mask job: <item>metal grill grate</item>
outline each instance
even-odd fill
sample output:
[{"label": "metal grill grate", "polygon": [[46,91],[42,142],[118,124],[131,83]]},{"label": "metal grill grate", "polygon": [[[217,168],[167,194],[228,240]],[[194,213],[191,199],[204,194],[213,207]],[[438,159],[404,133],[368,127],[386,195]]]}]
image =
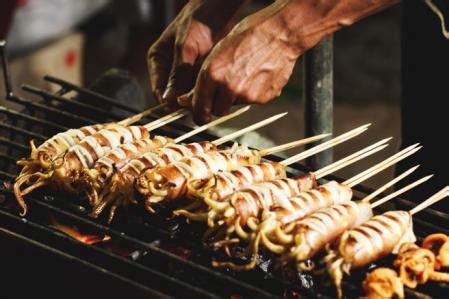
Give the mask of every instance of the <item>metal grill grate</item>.
[{"label": "metal grill grate", "polygon": [[[104,277],[126,285],[137,294],[159,297],[168,296],[201,298],[226,297],[262,298],[275,297],[293,298],[305,296],[326,298],[334,296],[330,287],[326,290],[316,287],[302,288],[288,280],[271,275],[260,268],[246,273],[235,273],[216,270],[209,266],[213,253],[201,246],[199,231],[194,224],[189,225],[165,215],[149,216],[137,209],[131,209],[124,218],[109,226],[89,218],[84,208],[58,194],[37,193],[31,197],[31,211],[25,219],[18,216],[12,195],[1,189],[0,194],[0,236],[6,236],[10,240],[19,240],[31,248],[38,248],[100,273]],[[40,97],[38,102],[16,96],[12,90],[3,44],[1,50],[6,90],[6,99],[23,107],[21,111],[0,107],[0,130],[2,134],[0,141],[0,181],[5,182],[12,180],[18,171],[15,161],[29,153],[27,142],[31,138],[40,142],[61,131],[94,123],[117,120],[138,111],[106,96],[47,75],[44,80],[60,86],[55,95],[28,85],[23,86],[24,90]],[[88,246],[48,226],[52,218],[74,224],[90,234],[110,237],[112,241]],[[420,236],[437,231],[449,234],[449,215],[429,209],[415,220],[416,231]],[[188,131],[188,127],[175,123],[158,130],[157,134],[164,134],[172,137]],[[345,286],[353,296],[360,295],[360,284],[348,281]],[[434,285],[426,290],[427,294],[435,295],[442,291],[448,291],[448,286]],[[197,136],[192,140],[210,140],[214,137],[204,133]],[[307,167],[297,164],[292,167],[299,172],[307,171]],[[414,204],[404,200],[398,201],[406,209]],[[362,193],[371,192],[368,188],[361,187],[357,190]],[[418,296],[419,292],[408,290],[409,295]],[[279,161],[278,157],[272,156],[268,159]],[[70,93],[76,93],[75,97],[66,97]],[[114,107],[107,111],[102,107]]]}]

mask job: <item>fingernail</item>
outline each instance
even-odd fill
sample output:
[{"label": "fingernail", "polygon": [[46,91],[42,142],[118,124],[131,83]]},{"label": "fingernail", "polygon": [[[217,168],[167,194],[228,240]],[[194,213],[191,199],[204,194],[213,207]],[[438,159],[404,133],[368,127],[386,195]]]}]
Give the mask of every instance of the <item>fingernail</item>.
[{"label": "fingernail", "polygon": [[171,92],[172,94],[172,90],[169,86],[169,88],[167,88],[164,92],[162,96],[163,99],[165,100],[170,97]]},{"label": "fingernail", "polygon": [[162,97],[164,102],[166,102],[171,106],[176,106],[178,105],[176,97],[175,90],[169,87],[169,88],[166,89]]}]

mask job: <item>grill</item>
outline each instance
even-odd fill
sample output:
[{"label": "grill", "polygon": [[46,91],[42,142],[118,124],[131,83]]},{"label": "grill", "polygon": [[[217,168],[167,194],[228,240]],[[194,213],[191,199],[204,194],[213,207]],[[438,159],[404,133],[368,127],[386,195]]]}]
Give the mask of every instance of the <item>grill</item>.
[{"label": "grill", "polygon": [[[78,204],[76,198],[44,190],[28,196],[30,211],[25,218],[18,216],[18,208],[12,195],[5,188],[0,191],[0,237],[2,241],[2,270],[9,278],[3,288],[6,296],[35,295],[37,291],[50,295],[79,298],[83,296],[146,298],[150,297],[239,298],[306,298],[331,298],[335,296],[332,287],[318,278],[289,272],[276,273],[271,271],[270,256],[262,255],[255,270],[244,273],[213,269],[210,265],[211,260],[219,254],[201,246],[201,226],[194,224],[186,224],[182,220],[171,218],[168,212],[154,216],[148,215],[137,207],[132,208],[108,226],[101,220],[92,220],[83,206]],[[29,153],[28,140],[33,139],[40,142],[59,132],[69,128],[107,121],[114,121],[138,112],[110,97],[51,76],[44,76],[45,80],[58,86],[59,90],[53,94],[24,84],[22,89],[39,97],[36,101],[15,95],[12,89],[3,43],[1,49],[5,87],[7,91],[6,100],[23,107],[17,110],[0,106],[0,179],[2,184],[13,180],[18,170],[15,161]],[[415,231],[419,238],[434,232],[449,233],[449,215],[428,208],[414,218]],[[421,289],[405,291],[410,297],[419,297],[423,295],[440,296],[443,292],[449,295],[449,285],[429,283]],[[89,241],[105,237],[110,241],[87,245],[54,228],[56,223],[62,223],[76,228]],[[355,271],[344,285],[346,295],[353,298],[361,295],[360,275]],[[159,129],[155,133],[175,137],[191,129],[178,122]],[[211,140],[215,137],[204,132],[192,138],[191,141]],[[295,174],[310,170],[305,165],[295,164],[290,168]],[[399,208],[408,209],[413,206],[411,202],[399,198],[397,202]],[[356,187],[356,192],[362,195],[372,191],[365,187]],[[14,281],[20,281],[20,289],[14,287]],[[271,156],[267,159],[281,161],[279,157]],[[343,180],[330,175],[327,179]]]}]

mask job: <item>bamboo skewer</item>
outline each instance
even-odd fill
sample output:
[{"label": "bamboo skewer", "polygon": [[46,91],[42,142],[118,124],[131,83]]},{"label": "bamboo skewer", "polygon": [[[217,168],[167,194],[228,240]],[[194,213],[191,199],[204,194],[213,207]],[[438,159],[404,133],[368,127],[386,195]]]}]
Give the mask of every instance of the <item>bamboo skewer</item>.
[{"label": "bamboo skewer", "polygon": [[[369,202],[378,195],[386,190],[412,173],[417,169],[418,169],[419,165],[418,165],[411,168],[400,175],[396,177],[370,194],[361,200],[361,202]],[[432,177],[432,174],[419,180],[412,184],[410,184],[408,189],[402,188],[404,189],[398,190],[401,192],[396,192],[388,195],[378,200],[370,205],[372,210],[373,209],[395,198],[406,191],[411,189],[426,181]]]},{"label": "bamboo skewer", "polygon": [[430,179],[433,175],[429,175],[427,176],[422,178],[398,190],[388,195],[372,204],[372,208],[374,208],[382,204],[392,198],[396,197],[405,192],[421,184]]},{"label": "bamboo skewer", "polygon": [[449,196],[449,186],[447,186],[435,194],[409,211],[410,214],[413,215],[419,212],[432,205],[448,196]]},{"label": "bamboo skewer", "polygon": [[331,164],[326,166],[315,172],[314,172],[317,177],[323,177],[340,169],[354,162],[353,159],[357,159],[357,161],[363,158],[372,154],[370,150],[376,150],[375,152],[379,151],[389,145],[385,143],[392,139],[392,137],[386,138],[367,147],[359,151],[337,161]]},{"label": "bamboo skewer", "polygon": [[314,142],[327,137],[331,135],[332,134],[326,133],[325,134],[321,134],[316,136],[311,137],[300,140],[295,141],[285,144],[266,149],[260,151],[261,155],[261,156],[265,156],[297,147],[310,143]]},{"label": "bamboo skewer", "polygon": [[178,119],[183,117],[189,113],[188,110],[184,109],[180,109],[176,111],[164,116],[159,119],[144,125],[145,128],[149,130],[153,130],[155,129],[163,126]]},{"label": "bamboo skewer", "polygon": [[367,124],[352,130],[332,139],[305,151],[291,157],[281,162],[283,165],[287,166],[309,157],[343,142],[352,138],[358,135],[367,130],[370,125],[371,124]]},{"label": "bamboo skewer", "polygon": [[418,165],[411,168],[384,185],[376,190],[369,195],[362,199],[362,202],[369,202],[374,198],[391,187],[398,182],[416,170],[421,165]]},{"label": "bamboo skewer", "polygon": [[389,167],[393,165],[418,151],[422,147],[418,147],[418,144],[415,144],[401,151],[381,162],[364,171],[342,183],[351,187],[356,185]]},{"label": "bamboo skewer", "polygon": [[208,129],[212,127],[220,124],[244,113],[250,109],[250,106],[246,106],[244,107],[239,109],[227,115],[221,117],[212,121],[193,130],[173,140],[176,144],[199,133]]},{"label": "bamboo skewer", "polygon": [[384,145],[375,148],[369,151],[363,153],[346,162],[347,163],[341,163],[334,165],[331,164],[331,166],[335,166],[334,167],[325,172],[324,172],[320,170],[316,172],[315,171],[316,179],[324,178],[323,177],[325,176],[332,173],[337,171],[358,161],[363,159],[380,151],[387,147],[389,145]]},{"label": "bamboo skewer", "polygon": [[269,118],[254,124],[250,126],[228,135],[220,138],[212,142],[217,146],[232,140],[239,136],[240,136],[248,132],[250,132],[269,124],[275,121],[280,118],[284,117],[288,112],[283,113],[279,114],[273,116]]},{"label": "bamboo skewer", "polygon": [[128,126],[140,120],[154,112],[167,106],[167,103],[164,103],[148,109],[140,113],[130,117],[118,122],[118,124],[124,126]]}]

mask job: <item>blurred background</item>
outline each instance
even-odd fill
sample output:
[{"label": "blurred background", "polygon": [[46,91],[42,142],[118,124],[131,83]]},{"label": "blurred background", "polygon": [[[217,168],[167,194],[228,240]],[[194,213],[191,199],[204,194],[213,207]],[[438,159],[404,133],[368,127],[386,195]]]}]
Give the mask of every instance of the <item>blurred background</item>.
[{"label": "blurred background", "polygon": [[[124,1],[102,0],[2,0],[0,15],[0,37],[8,41],[8,53],[13,83],[17,93],[21,95],[20,85],[24,83],[31,84],[51,91],[54,87],[41,79],[45,75],[52,75],[83,86],[89,86],[110,69],[121,69],[134,79],[141,90],[126,102],[141,109],[156,104],[151,94],[146,63],[146,52],[185,2],[173,0],[132,0]],[[360,137],[336,147],[334,151],[335,160],[376,141],[389,136],[394,137],[387,149],[372,158],[340,171],[337,176],[349,177],[394,152],[400,147],[400,6],[396,5],[340,31],[334,35],[334,53],[335,105],[334,128],[336,134],[366,123],[372,123],[371,128]],[[295,140],[304,136],[303,62],[299,60],[290,81],[279,98],[269,104],[252,108],[252,112],[228,123],[213,133],[222,135],[232,129],[242,127],[277,113],[288,111],[289,115],[272,125],[247,136],[241,142],[259,148]],[[380,185],[393,175],[393,168],[369,180],[366,185],[375,187]],[[271,2],[259,0],[252,3],[242,14],[247,14]],[[1,96],[0,101],[1,105],[11,105]],[[0,94],[4,95],[4,86],[0,83]],[[284,154],[289,155],[299,151],[293,150]]]}]

